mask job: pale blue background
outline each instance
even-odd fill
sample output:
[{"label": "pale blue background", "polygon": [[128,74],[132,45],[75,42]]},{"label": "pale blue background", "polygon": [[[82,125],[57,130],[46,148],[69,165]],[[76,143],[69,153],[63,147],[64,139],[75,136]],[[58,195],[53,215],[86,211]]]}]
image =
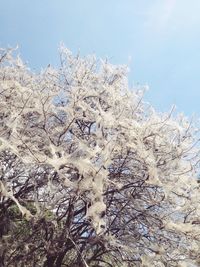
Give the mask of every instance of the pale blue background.
[{"label": "pale blue background", "polygon": [[61,40],[71,51],[76,52],[80,49],[82,56],[93,52],[99,57],[108,57],[112,63],[121,64],[129,64],[131,71],[129,75],[130,85],[137,84],[148,84],[150,89],[144,98],[153,104],[159,111],[168,111],[173,103],[177,105],[179,111],[183,111],[187,116],[196,113],[199,117],[200,113],[199,99],[200,95],[200,0],[70,0],[0,0],[0,46],[3,47],[19,45],[22,58],[27,61],[32,68],[39,69],[49,63],[55,65],[58,61],[58,47]]}]

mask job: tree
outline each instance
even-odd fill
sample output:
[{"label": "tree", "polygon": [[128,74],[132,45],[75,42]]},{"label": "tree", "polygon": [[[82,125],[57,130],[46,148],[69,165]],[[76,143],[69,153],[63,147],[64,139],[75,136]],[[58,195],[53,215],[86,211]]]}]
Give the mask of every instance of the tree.
[{"label": "tree", "polygon": [[56,69],[49,66],[38,74],[31,72],[18,56],[13,56],[13,50],[0,49],[0,164],[0,190],[1,194],[0,213],[0,236],[1,240],[0,257],[1,266],[40,266],[44,267],[83,266],[200,266],[199,252],[200,239],[199,214],[200,193],[197,179],[199,163],[198,128],[182,115],[160,114],[142,100],[143,90],[132,91],[128,87],[126,67],[112,65],[105,61],[98,61],[93,55],[82,59],[79,55],[74,56],[65,47],[60,48],[60,67]]}]

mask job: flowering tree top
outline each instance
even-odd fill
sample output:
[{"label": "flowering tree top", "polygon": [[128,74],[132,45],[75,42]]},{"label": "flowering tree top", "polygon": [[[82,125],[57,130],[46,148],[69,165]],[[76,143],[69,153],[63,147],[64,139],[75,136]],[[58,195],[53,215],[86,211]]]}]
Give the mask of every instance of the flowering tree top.
[{"label": "flowering tree top", "polygon": [[49,66],[38,74],[31,72],[19,57],[13,57],[12,50],[0,49],[0,176],[1,208],[2,228],[0,235],[4,248],[0,256],[1,264],[15,266],[16,261],[27,266],[137,266],[198,266],[199,262],[200,229],[199,225],[200,197],[197,179],[199,164],[198,128],[190,121],[182,115],[174,116],[172,112],[160,114],[142,100],[144,90],[130,90],[127,81],[127,68],[123,66],[114,66],[105,61],[98,61],[93,55],[82,59],[79,55],[74,56],[65,47],[60,48],[60,67],[56,69]]}]

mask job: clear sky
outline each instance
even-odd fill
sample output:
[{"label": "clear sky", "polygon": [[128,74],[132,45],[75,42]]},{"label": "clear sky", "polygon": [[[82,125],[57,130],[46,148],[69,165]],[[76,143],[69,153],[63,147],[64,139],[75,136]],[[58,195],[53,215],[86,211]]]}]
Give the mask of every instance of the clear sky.
[{"label": "clear sky", "polygon": [[130,85],[139,84],[148,84],[150,88],[145,97],[151,103],[160,111],[168,111],[173,104],[177,105],[178,111],[182,111],[187,115],[195,114],[200,115],[200,107],[199,103],[200,95],[200,0],[70,0],[0,0],[0,46],[3,47],[19,45],[21,55],[32,68],[39,69],[50,63],[54,65],[58,60],[58,49],[60,42],[64,42],[67,47],[75,53],[80,49],[82,55],[94,53],[99,57],[107,57],[113,64],[129,64],[130,70],[129,79]]}]

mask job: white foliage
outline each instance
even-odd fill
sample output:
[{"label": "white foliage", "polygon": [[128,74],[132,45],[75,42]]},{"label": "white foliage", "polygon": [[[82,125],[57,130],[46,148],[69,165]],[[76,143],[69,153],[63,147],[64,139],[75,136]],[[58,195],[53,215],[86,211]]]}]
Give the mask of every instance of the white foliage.
[{"label": "white foliage", "polygon": [[[81,58],[80,56],[74,57],[70,51],[61,46],[61,69],[56,69],[49,67],[38,74],[31,73],[19,58],[15,59],[8,53],[5,65],[0,69],[0,98],[1,102],[0,111],[0,151],[9,150],[25,164],[36,164],[50,166],[58,174],[60,186],[53,186],[53,180],[48,180],[43,198],[50,194],[52,198],[50,205],[56,205],[65,195],[70,193],[74,198],[79,197],[88,203],[85,219],[90,220],[92,225],[99,236],[106,231],[109,220],[106,216],[107,206],[106,193],[113,190],[122,194],[119,198],[127,197],[127,203],[131,202],[135,210],[141,217],[150,214],[144,222],[139,219],[129,228],[137,230],[138,238],[132,239],[127,236],[122,236],[120,241],[111,238],[110,246],[116,246],[117,242],[124,246],[124,251],[137,251],[137,257],[141,256],[141,266],[164,266],[165,258],[170,252],[170,247],[163,243],[163,248],[147,247],[150,241],[145,236],[144,232],[152,236],[163,232],[163,236],[167,235],[167,231],[179,233],[179,244],[177,251],[182,255],[188,250],[185,244],[195,238],[194,247],[196,251],[199,244],[199,225],[192,225],[192,218],[200,215],[200,204],[199,189],[196,182],[199,160],[199,149],[197,139],[197,128],[182,115],[174,117],[172,113],[166,114],[156,113],[154,109],[142,101],[143,90],[135,91],[129,89],[126,75],[127,67],[116,67],[104,61],[98,63],[94,57]],[[32,215],[14,196],[12,191],[6,190],[9,180],[1,184],[1,194],[5,197],[12,199],[26,218],[30,219]],[[141,189],[133,198],[133,191],[122,191],[128,188],[127,184],[135,185],[135,191],[140,185]],[[123,230],[127,224],[126,217],[121,216],[119,221]],[[113,209],[123,211],[124,207],[120,202]],[[151,205],[157,207],[151,214],[149,210]],[[177,266],[187,266],[177,260]],[[183,221],[184,215],[189,219],[188,223]],[[162,225],[158,226],[160,222],[154,218],[158,218],[162,221]],[[132,212],[130,207],[128,216]],[[165,249],[169,252],[165,256]],[[151,256],[149,250],[154,251]],[[138,247],[135,246],[138,239]],[[137,248],[141,246],[143,251]]]}]

